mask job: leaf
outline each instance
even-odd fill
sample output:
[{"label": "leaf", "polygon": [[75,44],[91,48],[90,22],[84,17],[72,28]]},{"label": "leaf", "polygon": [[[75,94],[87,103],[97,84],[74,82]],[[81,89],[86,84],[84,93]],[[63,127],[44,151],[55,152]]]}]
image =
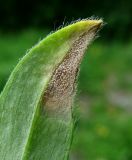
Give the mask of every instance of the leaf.
[{"label": "leaf", "polygon": [[3,160],[66,160],[68,157],[72,136],[73,127],[72,106],[76,88],[76,79],[80,63],[88,44],[89,44],[102,24],[102,20],[82,20],[59,30],[56,32],[48,36],[31,49],[22,59],[15,68],[10,77],[3,91],[0,96],[0,159]]}]

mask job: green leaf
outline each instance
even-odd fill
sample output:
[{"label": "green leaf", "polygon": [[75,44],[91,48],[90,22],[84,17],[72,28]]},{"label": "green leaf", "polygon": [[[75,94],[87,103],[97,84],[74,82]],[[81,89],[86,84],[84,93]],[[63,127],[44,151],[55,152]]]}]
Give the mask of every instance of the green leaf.
[{"label": "green leaf", "polygon": [[22,59],[15,68],[10,77],[3,91],[0,96],[0,159],[3,160],[66,160],[68,157],[72,136],[73,127],[72,104],[76,89],[76,78],[81,60],[88,45],[95,36],[102,23],[102,20],[82,20],[59,30],[56,32],[48,36],[31,49]]}]

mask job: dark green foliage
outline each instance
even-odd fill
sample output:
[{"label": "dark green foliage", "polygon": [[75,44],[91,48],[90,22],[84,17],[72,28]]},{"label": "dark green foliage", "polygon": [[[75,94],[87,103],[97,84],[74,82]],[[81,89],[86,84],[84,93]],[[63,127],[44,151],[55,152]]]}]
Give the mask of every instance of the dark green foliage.
[{"label": "dark green foliage", "polygon": [[118,37],[124,40],[124,37],[131,37],[131,33],[132,23],[131,19],[132,15],[132,1],[130,0],[109,0],[107,1],[103,0],[97,1],[99,0],[93,0],[81,1],[75,2],[77,1],[71,1],[67,0],[66,2],[60,1],[62,0],[48,1],[41,1],[43,0],[34,1],[28,0],[30,1],[4,0],[6,1],[1,1],[0,9],[1,23],[0,28],[1,28],[6,31],[7,30],[11,30],[22,29],[26,27],[39,27],[44,28],[45,26],[52,29],[54,25],[55,29],[64,23],[63,22],[63,21],[67,22],[77,19],[78,17],[83,18],[93,16],[97,17],[95,16],[103,17],[105,20],[109,25],[109,27],[106,27],[103,32],[103,38],[104,36],[104,32],[108,40],[109,39],[113,39],[113,37]]}]

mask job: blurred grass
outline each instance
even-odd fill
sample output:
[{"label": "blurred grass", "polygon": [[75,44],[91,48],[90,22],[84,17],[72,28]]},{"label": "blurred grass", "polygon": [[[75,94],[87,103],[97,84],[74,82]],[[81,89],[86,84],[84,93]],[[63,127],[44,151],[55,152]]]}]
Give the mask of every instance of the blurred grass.
[{"label": "blurred grass", "polygon": [[90,107],[92,107],[90,113],[84,119],[84,117],[79,120],[77,126],[75,134],[76,135],[74,139],[72,149],[73,155],[76,160],[131,160],[132,158],[132,126],[131,128],[132,120],[131,115],[127,114],[129,113],[124,113],[124,111],[119,109],[120,108],[115,108],[115,106],[108,106],[107,102],[103,102],[100,98],[99,102],[98,100]]},{"label": "blurred grass", "polygon": [[[79,92],[77,96],[76,103],[76,113],[79,118],[76,123],[75,136],[72,147],[71,159],[80,160],[132,160],[132,118],[131,114],[132,108],[132,99],[131,101],[132,93],[132,42],[126,43],[116,41],[112,42],[100,42],[100,40],[96,40],[89,48],[81,66],[81,70],[79,78],[78,89]],[[27,49],[29,49],[37,42],[46,35],[47,31],[26,30],[20,33],[10,34],[0,34],[0,91],[2,89],[9,76],[9,75],[22,56],[26,53]]]},{"label": "blurred grass", "polygon": [[[42,31],[44,32],[33,30],[28,30],[24,31],[20,32],[22,33],[18,33],[12,34],[14,33],[2,34],[1,32],[0,37],[0,89],[1,91],[3,87],[9,76],[9,75],[20,59],[21,58],[23,57],[28,50],[29,49],[39,41],[40,41],[42,36],[42,38],[46,35],[47,31]],[[43,32],[43,36],[42,34]]]}]

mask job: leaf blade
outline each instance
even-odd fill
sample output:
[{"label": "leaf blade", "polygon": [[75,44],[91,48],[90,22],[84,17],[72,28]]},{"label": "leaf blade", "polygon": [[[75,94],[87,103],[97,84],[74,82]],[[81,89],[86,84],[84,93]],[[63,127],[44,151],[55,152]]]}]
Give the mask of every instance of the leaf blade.
[{"label": "leaf blade", "polygon": [[[63,152],[66,153],[59,159],[67,158],[67,154],[70,144],[69,142],[71,138],[73,125],[72,118],[72,112],[69,112],[69,122],[65,123],[61,121],[63,119],[58,119],[46,117],[41,115],[42,111],[40,102],[42,101],[43,92],[44,92],[52,76],[53,72],[57,66],[63,59],[69,50],[76,39],[85,31],[91,28],[100,22],[96,21],[81,21],[71,25],[56,32],[49,36],[43,40],[37,45],[31,49],[27,55],[21,60],[14,70],[6,85],[6,86],[0,97],[0,146],[0,158],[9,160],[26,159],[33,159],[35,156],[35,159],[47,159],[49,155],[50,151],[48,151],[49,148],[46,149],[48,154],[44,154],[42,151],[44,147],[45,143],[48,145],[49,140],[51,143],[51,148],[54,148],[53,155],[50,159],[55,159],[59,156],[61,151],[60,147],[62,145],[64,144]],[[48,128],[49,124],[51,125],[50,129],[40,135],[41,139],[43,134],[45,138],[49,131],[52,136],[53,131],[57,129],[58,133],[56,131],[54,141],[50,141],[50,136],[48,139],[47,143],[41,142],[37,151],[35,150],[35,155],[33,155],[34,152],[33,147],[36,143],[33,145],[34,140],[34,136],[38,135],[37,130],[44,131],[42,130]],[[60,138],[60,146],[55,150],[54,146],[58,146],[57,144],[58,134],[61,133]],[[42,149],[40,154],[39,151],[40,147]],[[68,136],[68,137],[63,139],[63,136]],[[57,126],[60,126],[58,131]],[[64,143],[66,138],[67,143]],[[62,132],[59,131],[61,128]]]}]

